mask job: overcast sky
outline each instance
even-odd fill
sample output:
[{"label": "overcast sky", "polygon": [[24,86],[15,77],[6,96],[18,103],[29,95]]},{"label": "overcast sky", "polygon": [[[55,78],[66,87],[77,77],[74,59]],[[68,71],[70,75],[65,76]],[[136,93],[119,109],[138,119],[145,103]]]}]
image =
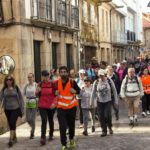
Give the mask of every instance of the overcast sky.
[{"label": "overcast sky", "polygon": [[150,12],[150,7],[147,7],[147,6],[150,1],[150,0],[141,0],[141,2],[143,6],[143,11],[146,12]]}]

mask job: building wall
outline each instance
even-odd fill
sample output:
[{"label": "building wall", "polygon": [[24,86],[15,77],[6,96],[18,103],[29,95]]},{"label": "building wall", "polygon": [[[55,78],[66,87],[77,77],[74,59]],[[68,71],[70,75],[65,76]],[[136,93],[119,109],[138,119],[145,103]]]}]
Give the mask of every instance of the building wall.
[{"label": "building wall", "polygon": [[[55,26],[49,21],[34,19],[31,20],[32,10],[28,10],[32,5],[31,1],[27,0],[14,0],[12,6],[9,1],[3,1],[3,8],[4,19],[0,25],[0,56],[5,55],[10,55],[15,61],[15,70],[13,73],[17,83],[23,90],[24,85],[27,81],[27,77],[28,73],[32,72],[36,74],[35,70],[35,66],[34,59],[35,55],[34,50],[34,41],[39,41],[40,43],[41,70],[46,69],[50,70],[53,66],[52,55],[52,43],[58,43],[57,52],[57,63],[58,67],[62,65],[67,65],[67,56],[66,52],[67,44],[69,45],[69,50],[72,51],[71,55],[71,59],[74,65],[73,67],[77,70],[77,61],[78,56],[77,49],[77,35],[78,29],[73,25],[75,24],[70,24],[72,20],[71,19],[71,14],[67,14],[67,26],[62,25],[60,21],[59,25],[55,24]],[[6,130],[7,127],[6,122],[7,124],[4,114],[0,114],[0,125],[0,133]],[[0,74],[0,88],[3,84],[4,75]],[[66,6],[71,9],[71,4]],[[69,1],[67,1],[67,5],[68,4]]]},{"label": "building wall", "polygon": [[[97,56],[98,50],[98,37],[97,16],[97,0],[94,1],[90,0],[81,0],[80,3],[80,48],[82,49],[81,58],[81,67],[84,67],[85,65],[85,63],[89,63],[90,62],[92,57],[93,57],[93,49],[96,57]],[[86,53],[85,55],[86,51],[88,54],[86,55],[90,55],[91,52],[91,58],[86,59],[88,58],[85,57]],[[89,50],[91,47],[91,51]]]}]

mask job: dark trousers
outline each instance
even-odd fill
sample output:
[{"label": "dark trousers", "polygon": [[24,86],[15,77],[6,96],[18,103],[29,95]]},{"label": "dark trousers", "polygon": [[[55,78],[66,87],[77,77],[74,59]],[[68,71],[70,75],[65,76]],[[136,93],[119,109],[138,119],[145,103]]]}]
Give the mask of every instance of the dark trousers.
[{"label": "dark trousers", "polygon": [[143,112],[150,111],[150,94],[144,94],[144,96],[142,98],[142,110]]},{"label": "dark trousers", "polygon": [[83,124],[83,112],[81,106],[81,101],[83,100],[80,99],[78,100],[79,104],[79,110],[80,120],[80,124]]},{"label": "dark trousers", "polygon": [[45,138],[46,136],[47,121],[47,117],[48,118],[50,131],[49,132],[49,136],[53,136],[54,128],[54,117],[55,109],[47,109],[39,108],[41,118],[42,122],[41,129],[41,138]]},{"label": "dark trousers", "polygon": [[13,110],[6,110],[5,108],[5,113],[8,123],[10,130],[16,130],[16,123],[18,118],[20,114],[20,108]]},{"label": "dark trousers", "polygon": [[101,126],[102,130],[102,132],[106,132],[107,134],[107,126],[110,130],[112,127],[112,119],[111,110],[112,102],[111,101],[109,102],[104,103],[98,102],[98,113]]},{"label": "dark trousers", "polygon": [[75,122],[76,112],[77,108],[75,107],[67,110],[61,109],[57,109],[57,113],[59,125],[60,134],[61,142],[62,145],[66,145],[67,144],[67,140],[66,133],[67,127],[69,130],[69,138],[70,140],[74,138],[75,134]]}]

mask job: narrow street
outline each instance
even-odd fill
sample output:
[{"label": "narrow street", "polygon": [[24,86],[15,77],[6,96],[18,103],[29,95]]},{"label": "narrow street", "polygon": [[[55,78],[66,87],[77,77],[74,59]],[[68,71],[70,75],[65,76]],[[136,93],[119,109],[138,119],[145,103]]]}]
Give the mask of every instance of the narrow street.
[{"label": "narrow street", "polygon": [[[76,132],[77,136],[76,135],[77,146],[76,150],[149,150],[150,148],[149,144],[150,138],[150,115],[146,118],[139,118],[139,125],[134,127],[133,128],[129,127],[128,122],[126,109],[124,104],[121,100],[120,105],[120,120],[116,122],[113,118],[114,125],[113,130],[114,128],[114,135],[105,137],[104,138],[100,137],[100,133],[101,134],[98,122],[97,122],[96,126],[97,124],[96,132],[92,134],[90,128],[89,129],[89,136],[85,138],[82,134],[82,129],[76,128]],[[61,144],[60,146],[58,127],[57,119],[56,118],[55,125],[55,140],[51,142],[47,142],[45,146],[40,146],[40,119],[38,116],[37,121],[35,139],[31,140],[29,138],[30,129],[28,125],[26,123],[22,125],[17,128],[18,139],[18,143],[14,145],[11,149],[12,150],[60,150]],[[9,132],[6,133],[0,136],[0,150],[5,150],[9,149],[7,146],[8,139],[9,135]],[[79,124],[77,121],[77,128]]]}]

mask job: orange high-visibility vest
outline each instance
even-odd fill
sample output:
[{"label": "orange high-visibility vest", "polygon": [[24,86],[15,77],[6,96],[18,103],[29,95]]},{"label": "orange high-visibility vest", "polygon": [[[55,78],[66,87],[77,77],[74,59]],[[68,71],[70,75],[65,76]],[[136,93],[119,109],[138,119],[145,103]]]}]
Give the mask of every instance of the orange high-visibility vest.
[{"label": "orange high-visibility vest", "polygon": [[143,87],[143,89],[146,94],[150,94],[150,75],[145,76],[143,75],[141,76],[141,80]]},{"label": "orange high-visibility vest", "polygon": [[75,98],[75,94],[70,93],[71,85],[71,81],[69,80],[66,85],[64,89],[63,88],[62,81],[60,78],[58,81],[58,87],[59,95],[57,99],[57,108],[68,109],[70,109],[77,106],[78,104],[78,102]]}]

